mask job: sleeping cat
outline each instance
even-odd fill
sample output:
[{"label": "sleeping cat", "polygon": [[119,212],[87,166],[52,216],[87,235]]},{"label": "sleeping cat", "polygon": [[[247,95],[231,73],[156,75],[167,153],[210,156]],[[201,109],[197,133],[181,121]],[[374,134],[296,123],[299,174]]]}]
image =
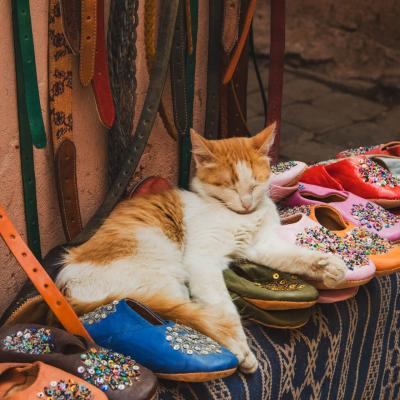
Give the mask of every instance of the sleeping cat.
[{"label": "sleeping cat", "polygon": [[57,279],[57,283],[79,313],[86,312],[102,304],[121,298],[133,298],[144,303],[165,317],[193,327],[215,339],[231,350],[238,358],[241,370],[250,374],[257,369],[257,361],[249,347],[238,314],[226,288],[222,272],[233,258],[242,258],[286,272],[300,274],[308,278],[323,280],[327,286],[333,287],[343,280],[346,268],[344,262],[337,257],[297,247],[281,240],[276,233],[280,223],[275,205],[267,196],[270,167],[267,155],[274,138],[275,125],[271,125],[252,138],[233,138],[214,141],[208,140],[191,130],[192,151],[196,166],[196,173],[191,184],[192,191],[173,189],[154,194],[139,196],[121,202],[91,239],[78,247],[70,249],[65,260],[65,265]]}]

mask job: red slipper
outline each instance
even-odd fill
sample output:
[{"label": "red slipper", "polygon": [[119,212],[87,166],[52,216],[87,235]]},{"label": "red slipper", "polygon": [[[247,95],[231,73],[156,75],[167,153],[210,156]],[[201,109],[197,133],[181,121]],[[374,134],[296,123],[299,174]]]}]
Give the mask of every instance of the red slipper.
[{"label": "red slipper", "polygon": [[384,155],[389,156],[400,157],[400,141],[393,141],[388,143],[372,146],[364,146],[356,148],[348,149],[337,154],[335,158],[344,158],[356,156],[361,155]]},{"label": "red slipper", "polygon": [[309,167],[300,178],[301,182],[312,184],[339,190],[347,190],[357,195],[375,202],[380,205],[386,208],[391,208],[400,207],[400,180],[391,174],[387,169],[364,156],[348,158]]}]

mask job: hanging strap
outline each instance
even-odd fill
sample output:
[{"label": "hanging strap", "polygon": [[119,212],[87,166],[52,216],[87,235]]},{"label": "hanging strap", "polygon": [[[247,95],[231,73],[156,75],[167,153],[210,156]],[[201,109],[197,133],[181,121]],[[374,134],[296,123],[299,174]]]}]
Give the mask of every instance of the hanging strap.
[{"label": "hanging strap", "polygon": [[20,158],[21,166],[27,239],[29,246],[37,257],[41,260],[41,252],[39,226],[37,207],[35,174],[32,144],[34,143],[37,147],[45,147],[46,139],[40,105],[37,82],[30,14],[29,0],[12,0],[12,10],[14,45],[17,92]]},{"label": "hanging strap", "polygon": [[63,27],[64,36],[67,42],[69,47],[73,54],[79,54],[80,40],[80,20],[81,4],[81,0],[60,0],[61,8]]},{"label": "hanging strap", "polygon": [[283,70],[284,62],[285,40],[285,0],[271,0],[271,20],[270,24],[271,28],[270,53],[270,66],[269,73],[268,96],[268,107],[267,118],[268,124],[276,122],[276,134],[274,143],[269,154],[273,163],[276,163],[278,158],[280,137],[282,100],[283,88]]},{"label": "hanging strap", "polygon": [[115,119],[115,109],[111,90],[105,38],[105,28],[104,23],[105,19],[104,10],[104,0],[98,0],[97,9],[97,35],[96,42],[95,65],[95,70],[92,82],[92,86],[94,93],[98,112],[100,120],[105,127],[111,128]]},{"label": "hanging strap", "polygon": [[[204,136],[209,139],[217,139],[219,131],[220,95],[219,97],[221,74],[220,68],[222,48],[220,40],[217,39],[221,37],[222,29],[222,19],[223,13],[221,1],[209,1],[209,16],[208,55],[207,78],[207,90],[206,111]],[[229,35],[226,34],[224,28],[224,37]],[[231,6],[227,8],[231,11]]]},{"label": "hanging strap", "polygon": [[151,72],[149,86],[144,102],[143,108],[134,135],[130,138],[125,157],[120,170],[109,191],[104,201],[93,217],[89,221],[80,235],[70,242],[71,245],[77,245],[86,241],[92,236],[112,210],[124,193],[138,165],[150,135],[156,116],[167,73],[178,6],[178,0],[170,0],[168,1],[163,1],[161,5],[158,33],[157,54]]},{"label": "hanging strap", "polygon": [[20,236],[3,208],[0,205],[0,234],[19,264],[49,307],[54,314],[67,331],[73,334],[82,336],[91,341],[93,341],[76,314],[49,276],[45,270],[29,249]]},{"label": "hanging strap", "polygon": [[94,75],[95,65],[96,42],[97,32],[97,0],[81,0],[81,22],[80,45],[80,52],[79,73],[81,84],[84,86],[88,86],[92,80]]},{"label": "hanging strap", "polygon": [[76,172],[76,151],[73,139],[72,96],[72,54],[66,43],[63,31],[59,0],[49,0],[49,38],[48,43],[49,49],[48,54],[49,60],[49,109],[53,151],[55,161],[56,183],[61,217],[66,239],[70,240],[83,230],[80,212]]},{"label": "hanging strap", "polygon": [[224,51],[228,56],[235,46],[238,39],[239,26],[241,5],[241,0],[224,0],[224,5],[223,22],[222,43]]}]

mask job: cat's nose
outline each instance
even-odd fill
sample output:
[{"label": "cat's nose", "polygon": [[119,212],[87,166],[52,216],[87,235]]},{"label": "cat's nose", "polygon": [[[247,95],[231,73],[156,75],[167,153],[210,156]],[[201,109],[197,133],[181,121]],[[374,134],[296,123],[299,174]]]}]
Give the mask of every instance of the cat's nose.
[{"label": "cat's nose", "polygon": [[251,208],[252,204],[253,201],[252,196],[244,196],[241,200],[242,205],[245,210],[249,210]]}]

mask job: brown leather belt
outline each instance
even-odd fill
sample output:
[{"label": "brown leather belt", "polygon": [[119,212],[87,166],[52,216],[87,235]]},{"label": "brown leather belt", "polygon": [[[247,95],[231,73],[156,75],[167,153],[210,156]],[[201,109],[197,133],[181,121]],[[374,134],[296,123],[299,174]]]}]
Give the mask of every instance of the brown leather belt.
[{"label": "brown leather belt", "polygon": [[73,140],[72,97],[72,54],[64,39],[59,0],[50,0],[49,5],[49,89],[50,122],[53,150],[55,159],[56,181],[61,217],[66,238],[70,240],[82,230],[76,174],[76,152]]},{"label": "brown leather belt", "polygon": [[91,338],[71,306],[66,300],[37,259],[35,257],[16,230],[4,209],[0,205],[0,233],[5,243],[13,254],[19,264],[49,307],[66,330],[73,334],[83,336],[92,342]]}]

